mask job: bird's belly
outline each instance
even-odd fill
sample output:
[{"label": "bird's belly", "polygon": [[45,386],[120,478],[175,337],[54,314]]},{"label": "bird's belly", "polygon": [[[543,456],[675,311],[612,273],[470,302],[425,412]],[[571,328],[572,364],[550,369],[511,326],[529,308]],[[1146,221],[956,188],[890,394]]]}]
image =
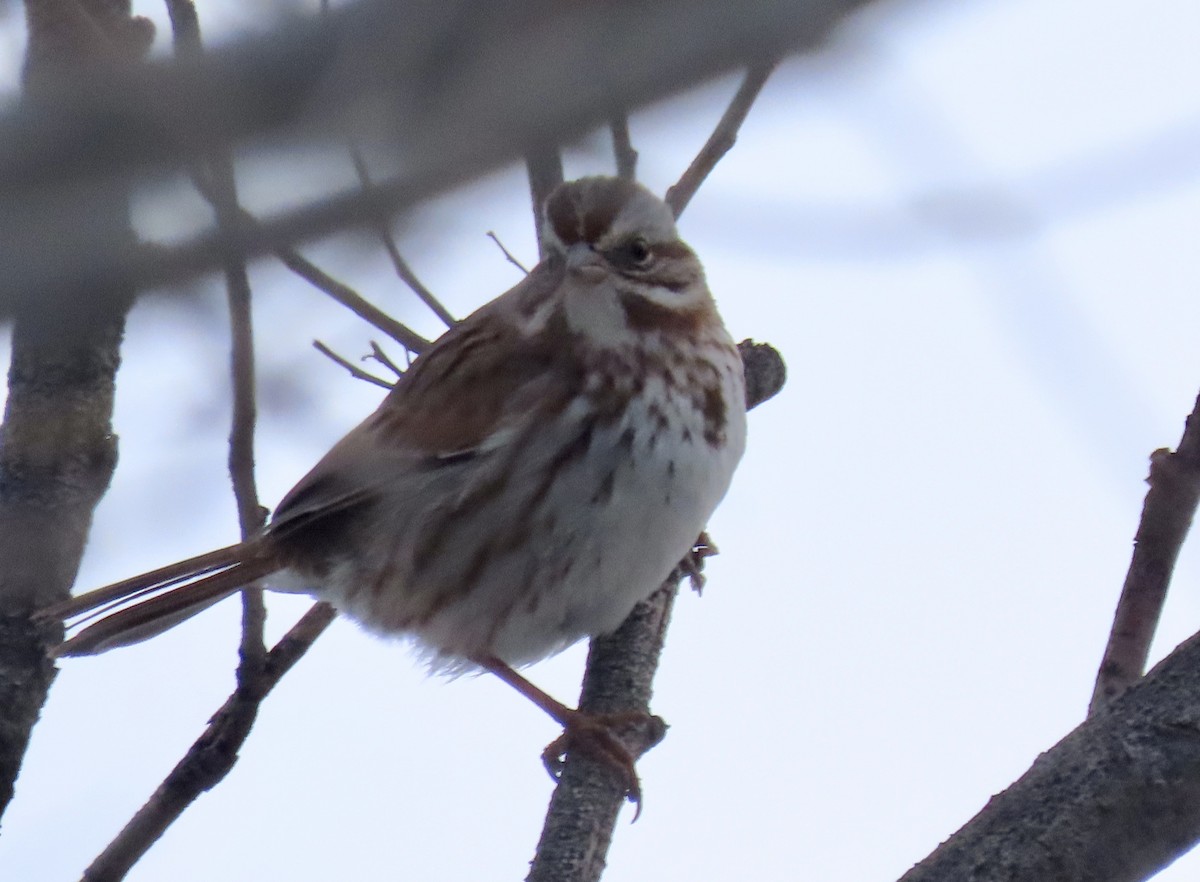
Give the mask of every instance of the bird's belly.
[{"label": "bird's belly", "polygon": [[386,555],[337,561],[320,594],[375,632],[412,634],[441,663],[487,654],[517,666],[543,658],[587,636],[614,630],[637,602],[651,595],[688,551],[726,490],[741,449],[740,427],[733,444],[714,447],[684,423],[672,431],[651,428],[634,413],[606,427],[591,426],[584,445],[582,428],[573,447],[549,437],[534,438],[515,455],[469,464],[450,494],[445,487],[431,489],[432,504],[397,509],[390,522],[401,539]]}]

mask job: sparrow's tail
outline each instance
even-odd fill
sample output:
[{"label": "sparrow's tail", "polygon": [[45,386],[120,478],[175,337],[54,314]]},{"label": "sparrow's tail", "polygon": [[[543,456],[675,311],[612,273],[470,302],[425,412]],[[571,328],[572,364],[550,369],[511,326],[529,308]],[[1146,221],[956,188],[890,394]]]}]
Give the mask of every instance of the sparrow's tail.
[{"label": "sparrow's tail", "polygon": [[53,657],[90,655],[142,641],[161,633],[279,568],[279,564],[256,543],[240,543],[164,567],[81,595],[38,611],[37,618],[47,621],[63,621],[67,628],[98,619],[50,651]]}]

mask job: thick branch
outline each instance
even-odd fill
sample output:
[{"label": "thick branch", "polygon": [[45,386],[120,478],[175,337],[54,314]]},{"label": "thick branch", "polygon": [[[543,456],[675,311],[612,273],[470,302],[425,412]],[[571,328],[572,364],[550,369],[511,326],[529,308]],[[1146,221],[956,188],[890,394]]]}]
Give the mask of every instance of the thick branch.
[{"label": "thick branch", "polygon": [[1039,758],[1022,778],[992,800],[973,820],[902,878],[904,882],[1130,882],[1146,879],[1200,841],[1200,637],[1192,637],[1146,676]]},{"label": "thick branch", "polygon": [[[115,275],[102,279],[77,278],[69,291],[14,290],[22,282],[5,277],[5,288],[16,308],[0,456],[0,813],[9,804],[31,731],[56,672],[43,647],[57,636],[29,619],[30,611],[66,597],[77,571],[95,507],[109,483],[116,461],[116,441],[111,428],[115,373],[119,364],[125,314],[134,292],[127,280]],[[28,0],[29,46],[25,73],[27,90],[36,93],[67,70],[104,80],[114,67],[135,62],[146,45],[147,21],[132,18],[110,3]],[[60,224],[35,242],[42,261],[71,260],[81,241],[111,259],[131,246],[127,187],[119,182],[80,187],[62,200]],[[14,236],[0,238],[0,265],[7,267],[22,260],[22,249],[34,234],[48,232],[9,205],[0,204],[0,225],[14,231]],[[74,305],[68,310],[45,306],[41,300]]]}]

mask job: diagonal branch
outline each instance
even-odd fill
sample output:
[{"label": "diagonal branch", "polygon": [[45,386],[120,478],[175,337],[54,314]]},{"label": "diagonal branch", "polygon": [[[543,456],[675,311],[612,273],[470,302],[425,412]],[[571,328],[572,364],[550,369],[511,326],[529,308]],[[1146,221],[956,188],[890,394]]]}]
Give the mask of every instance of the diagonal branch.
[{"label": "diagonal branch", "polygon": [[[412,0],[401,17],[386,0],[366,0],[261,37],[219,48],[198,61],[153,64],[107,83],[84,82],[61,88],[58,104],[28,103],[0,116],[0,202],[12,208],[9,222],[0,217],[0,237],[29,244],[5,271],[10,283],[0,295],[0,314],[9,315],[23,291],[54,292],[81,280],[125,279],[139,288],[169,283],[221,264],[224,242],[210,233],[175,247],[111,253],[85,240],[55,262],[34,246],[62,221],[51,194],[60,194],[89,179],[145,176],[220,147],[253,140],[264,148],[325,144],[349,131],[392,153],[403,172],[363,194],[357,187],[265,222],[240,245],[250,256],[341,229],[369,225],[522,154],[531,143],[561,143],[609,120],[615,109],[636,108],[731,69],[789,52],[819,48],[839,22],[871,0],[766,0],[746,5],[714,0],[621,0],[613,4],[566,4],[535,0],[507,0],[471,5],[471,16],[441,0]],[[34,219],[37,228],[22,235],[13,218]],[[38,300],[30,300],[52,309],[58,295]]]},{"label": "diagonal branch", "polygon": [[1142,676],[1176,562],[1200,502],[1200,400],[1198,396],[1193,412],[1187,417],[1183,434],[1176,452],[1160,449],[1151,454],[1147,492],[1135,541],[1134,551],[1116,610],[1109,640],[1098,673],[1089,713],[1096,713]]},{"label": "diagonal branch", "polygon": [[316,603],[266,656],[253,694],[239,688],[214,715],[205,731],[159,786],[150,798],[84,873],[85,882],[117,882],[202,792],[216,786],[231,770],[254,721],[258,705],[336,617],[334,609],[326,603]]},{"label": "diagonal branch", "polygon": [[389,391],[393,388],[393,384],[364,370],[335,352],[320,340],[313,340],[313,347],[332,361],[347,370],[353,378],[374,384]]},{"label": "diagonal branch", "polygon": [[[290,246],[282,244],[271,249],[278,260],[299,277],[415,353],[419,353],[428,348],[429,341],[366,300],[353,289],[326,273]],[[222,240],[226,249],[233,248],[245,254],[246,243],[263,235],[262,225],[253,215],[236,205],[236,225],[231,217],[224,223]],[[213,182],[200,175],[193,175],[193,181],[198,191],[220,215],[221,198]],[[175,6],[178,0],[167,0]]]},{"label": "diagonal branch", "polygon": [[764,85],[776,66],[776,62],[772,61],[751,67],[710,137],[676,184],[669,188],[664,198],[676,217],[680,216],[692,198],[724,155],[735,145],[737,134]]},{"label": "diagonal branch", "polygon": [[[378,234],[398,276],[439,319],[448,327],[452,327],[456,322],[453,316],[433,293],[420,280],[401,254],[386,218],[380,218],[377,224]],[[361,150],[354,144],[350,145],[350,154],[364,192],[369,192],[374,185]],[[420,348],[412,350],[420,353]]]},{"label": "diagonal branch", "polygon": [[1041,756],[1023,776],[1003,792],[991,798],[980,813],[904,876],[901,882],[1046,882],[1142,882],[1200,842],[1200,636],[1190,638],[1154,669]]}]

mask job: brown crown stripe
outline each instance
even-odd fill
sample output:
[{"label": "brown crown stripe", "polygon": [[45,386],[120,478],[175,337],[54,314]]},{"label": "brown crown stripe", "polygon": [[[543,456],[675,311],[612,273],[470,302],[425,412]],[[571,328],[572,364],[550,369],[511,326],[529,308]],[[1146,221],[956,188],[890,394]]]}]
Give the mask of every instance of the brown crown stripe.
[{"label": "brown crown stripe", "polygon": [[[558,238],[567,246],[583,242],[594,244],[609,230],[620,211],[637,193],[637,185],[622,179],[586,179],[559,188],[548,198],[545,209],[546,217]],[[586,215],[580,215],[584,192],[588,193],[590,209]]]}]

